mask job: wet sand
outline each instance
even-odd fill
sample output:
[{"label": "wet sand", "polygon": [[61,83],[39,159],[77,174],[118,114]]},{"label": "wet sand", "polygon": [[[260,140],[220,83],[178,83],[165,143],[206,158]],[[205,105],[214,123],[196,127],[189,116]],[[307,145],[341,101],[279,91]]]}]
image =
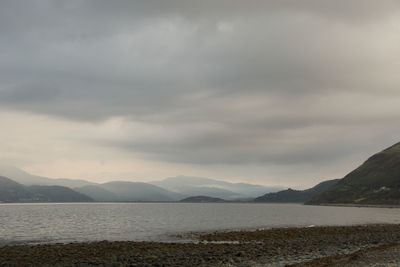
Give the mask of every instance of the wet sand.
[{"label": "wet sand", "polygon": [[291,266],[333,266],[345,265],[364,266],[373,266],[378,263],[382,266],[393,264],[400,264],[400,225],[364,225],[362,226],[334,226],[299,228],[281,228],[251,231],[235,231],[204,233],[192,233],[178,236],[183,239],[192,238],[194,242],[185,243],[135,242],[110,242],[106,241],[86,243],[52,244],[30,245],[16,245],[0,247],[0,266],[7,266]]}]

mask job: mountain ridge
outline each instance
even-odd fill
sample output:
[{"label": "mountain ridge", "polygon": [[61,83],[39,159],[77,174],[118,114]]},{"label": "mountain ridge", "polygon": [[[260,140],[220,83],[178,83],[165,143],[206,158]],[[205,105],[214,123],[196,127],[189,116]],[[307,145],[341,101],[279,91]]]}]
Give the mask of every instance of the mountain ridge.
[{"label": "mountain ridge", "polygon": [[253,198],[266,192],[274,192],[282,189],[285,187],[268,187],[259,185],[244,183],[234,183],[207,178],[190,176],[182,176],[171,177],[158,181],[154,181],[149,183],[160,186],[171,191],[187,195],[187,197],[200,195],[231,200],[250,198]]},{"label": "mountain ridge", "polygon": [[330,180],[324,181],[318,184],[311,188],[304,190],[294,190],[290,188],[286,190],[281,191],[272,193],[268,193],[262,196],[255,198],[253,202],[259,202],[282,203],[302,203],[306,202],[310,200],[315,196],[325,191],[332,186],[337,183],[341,179],[334,179]]},{"label": "mountain ridge", "polygon": [[95,184],[95,183],[80,179],[56,178],[49,178],[31,174],[23,170],[10,165],[0,164],[0,175],[7,177],[21,184],[27,185],[31,185],[62,186],[71,187],[69,188],[84,186],[84,185]]},{"label": "mountain ridge", "polygon": [[192,196],[184,199],[180,200],[180,202],[189,203],[220,203],[229,202],[225,200],[224,199],[211,197],[207,196]]},{"label": "mountain ridge", "polygon": [[345,176],[342,180],[325,192],[316,196],[306,204],[375,204],[382,205],[380,204],[400,205],[400,142],[399,142],[369,157],[365,162]]},{"label": "mountain ridge", "polygon": [[0,176],[0,202],[91,202],[94,200],[89,197],[85,195],[75,191],[67,187],[59,186],[46,186],[36,185],[26,186],[18,183],[4,176]]},{"label": "mountain ridge", "polygon": [[[75,191],[88,196],[96,201],[104,202],[111,201],[176,201],[188,197],[201,195],[218,198],[232,200],[251,200],[258,195],[266,192],[277,191],[285,187],[268,187],[259,185],[240,182],[234,183],[207,178],[188,176],[184,176],[170,177],[160,181],[156,181],[145,183],[141,182],[119,181],[114,181],[102,184],[81,180],[58,178],[51,178],[33,175],[15,167],[0,164],[0,175],[4,175],[21,184],[28,186],[32,185],[51,186],[63,186],[68,187]],[[131,189],[129,193],[123,185],[118,190],[115,183],[123,183]]]}]

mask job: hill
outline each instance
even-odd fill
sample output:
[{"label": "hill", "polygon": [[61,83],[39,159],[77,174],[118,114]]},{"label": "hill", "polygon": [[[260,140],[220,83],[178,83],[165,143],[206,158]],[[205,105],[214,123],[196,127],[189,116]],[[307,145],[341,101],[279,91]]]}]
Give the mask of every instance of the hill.
[{"label": "hill", "polygon": [[0,202],[85,202],[94,201],[89,197],[77,192],[69,188],[60,186],[25,186],[18,183],[8,178],[4,177],[0,177]]},{"label": "hill", "polygon": [[193,196],[191,197],[190,197],[180,200],[180,202],[195,203],[212,203],[221,202],[225,202],[227,201],[219,198],[215,198],[207,196]]},{"label": "hill", "polygon": [[182,195],[167,190],[158,186],[150,184],[139,182],[131,182],[118,181],[114,182],[111,182],[99,185],[100,187],[118,196],[118,201],[176,201],[182,198]]},{"label": "hill", "polygon": [[345,176],[342,180],[325,192],[315,197],[306,204],[381,204],[400,205],[400,143],[398,143],[372,156],[368,159],[360,166]]},{"label": "hill", "polygon": [[55,179],[44,177],[33,175],[13,166],[2,164],[0,164],[0,175],[7,177],[13,180],[18,183],[25,185],[55,185],[69,187],[71,188],[76,187],[82,187],[82,186],[94,184],[88,181],[72,179],[62,178]]},{"label": "hill", "polygon": [[340,180],[338,179],[334,179],[332,180],[324,181],[309,189],[305,190],[297,190],[289,189],[273,193],[268,193],[262,196],[258,197],[253,200],[256,202],[261,202],[284,203],[291,203],[295,202],[302,203],[306,202],[310,200],[315,196],[322,193],[335,184]]},{"label": "hill", "polygon": [[93,200],[101,202],[110,202],[121,201],[117,194],[110,191],[104,188],[99,185],[87,185],[82,187],[76,188],[73,189],[78,192],[86,195],[92,198]]},{"label": "hill", "polygon": [[104,202],[111,201],[177,201],[183,198],[193,196],[206,196],[230,200],[241,201],[252,201],[254,197],[267,192],[274,192],[284,189],[284,187],[268,187],[254,184],[240,183],[233,183],[206,178],[185,176],[180,176],[168,178],[161,181],[154,181],[149,183],[131,182],[115,182],[100,184],[82,180],[59,178],[58,179],[39,176],[30,174],[18,168],[0,163],[0,176],[8,177],[16,182],[25,186],[37,185],[44,186],[58,186],[69,187],[75,191],[87,196],[94,200]]},{"label": "hill", "polygon": [[12,180],[5,177],[0,176],[0,202],[19,202],[27,200],[32,200],[33,198],[33,194],[26,189],[25,187],[18,183]]},{"label": "hill", "polygon": [[91,202],[94,200],[88,196],[75,191],[67,187],[59,186],[43,186],[33,185],[26,188],[33,193],[35,197],[41,201],[48,202]]},{"label": "hill", "polygon": [[242,183],[233,183],[200,177],[180,176],[168,178],[161,181],[150,182],[153,184],[174,192],[180,193],[187,196],[195,196],[200,195],[226,199],[230,200],[246,198],[253,198],[258,195],[268,192],[274,192],[283,189],[282,187],[267,187],[259,185]]}]

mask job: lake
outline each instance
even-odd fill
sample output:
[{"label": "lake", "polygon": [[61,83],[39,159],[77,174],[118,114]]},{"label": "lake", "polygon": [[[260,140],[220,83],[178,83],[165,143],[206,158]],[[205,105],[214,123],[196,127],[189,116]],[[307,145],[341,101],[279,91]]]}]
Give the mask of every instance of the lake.
[{"label": "lake", "polygon": [[164,241],[174,241],[173,235],[193,231],[208,231],[213,230],[246,229],[297,226],[324,225],[346,225],[376,223],[400,223],[400,209],[392,208],[369,208],[318,206],[308,206],[297,204],[213,203],[54,203],[38,204],[0,204],[0,244],[27,243],[80,242],[103,240]]}]

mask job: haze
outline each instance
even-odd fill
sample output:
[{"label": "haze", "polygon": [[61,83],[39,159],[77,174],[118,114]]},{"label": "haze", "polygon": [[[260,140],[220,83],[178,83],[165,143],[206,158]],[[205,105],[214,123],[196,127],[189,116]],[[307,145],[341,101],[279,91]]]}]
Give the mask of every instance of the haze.
[{"label": "haze", "polygon": [[173,0],[165,1],[54,1],[36,0],[28,1],[2,0],[0,6],[0,163],[14,165],[34,174],[51,177],[83,178],[95,182],[118,180],[149,181],[182,174],[268,185],[281,185],[305,188],[327,179],[340,178],[363,162],[370,155],[399,141],[400,123],[400,1],[305,0],[295,1]]}]

